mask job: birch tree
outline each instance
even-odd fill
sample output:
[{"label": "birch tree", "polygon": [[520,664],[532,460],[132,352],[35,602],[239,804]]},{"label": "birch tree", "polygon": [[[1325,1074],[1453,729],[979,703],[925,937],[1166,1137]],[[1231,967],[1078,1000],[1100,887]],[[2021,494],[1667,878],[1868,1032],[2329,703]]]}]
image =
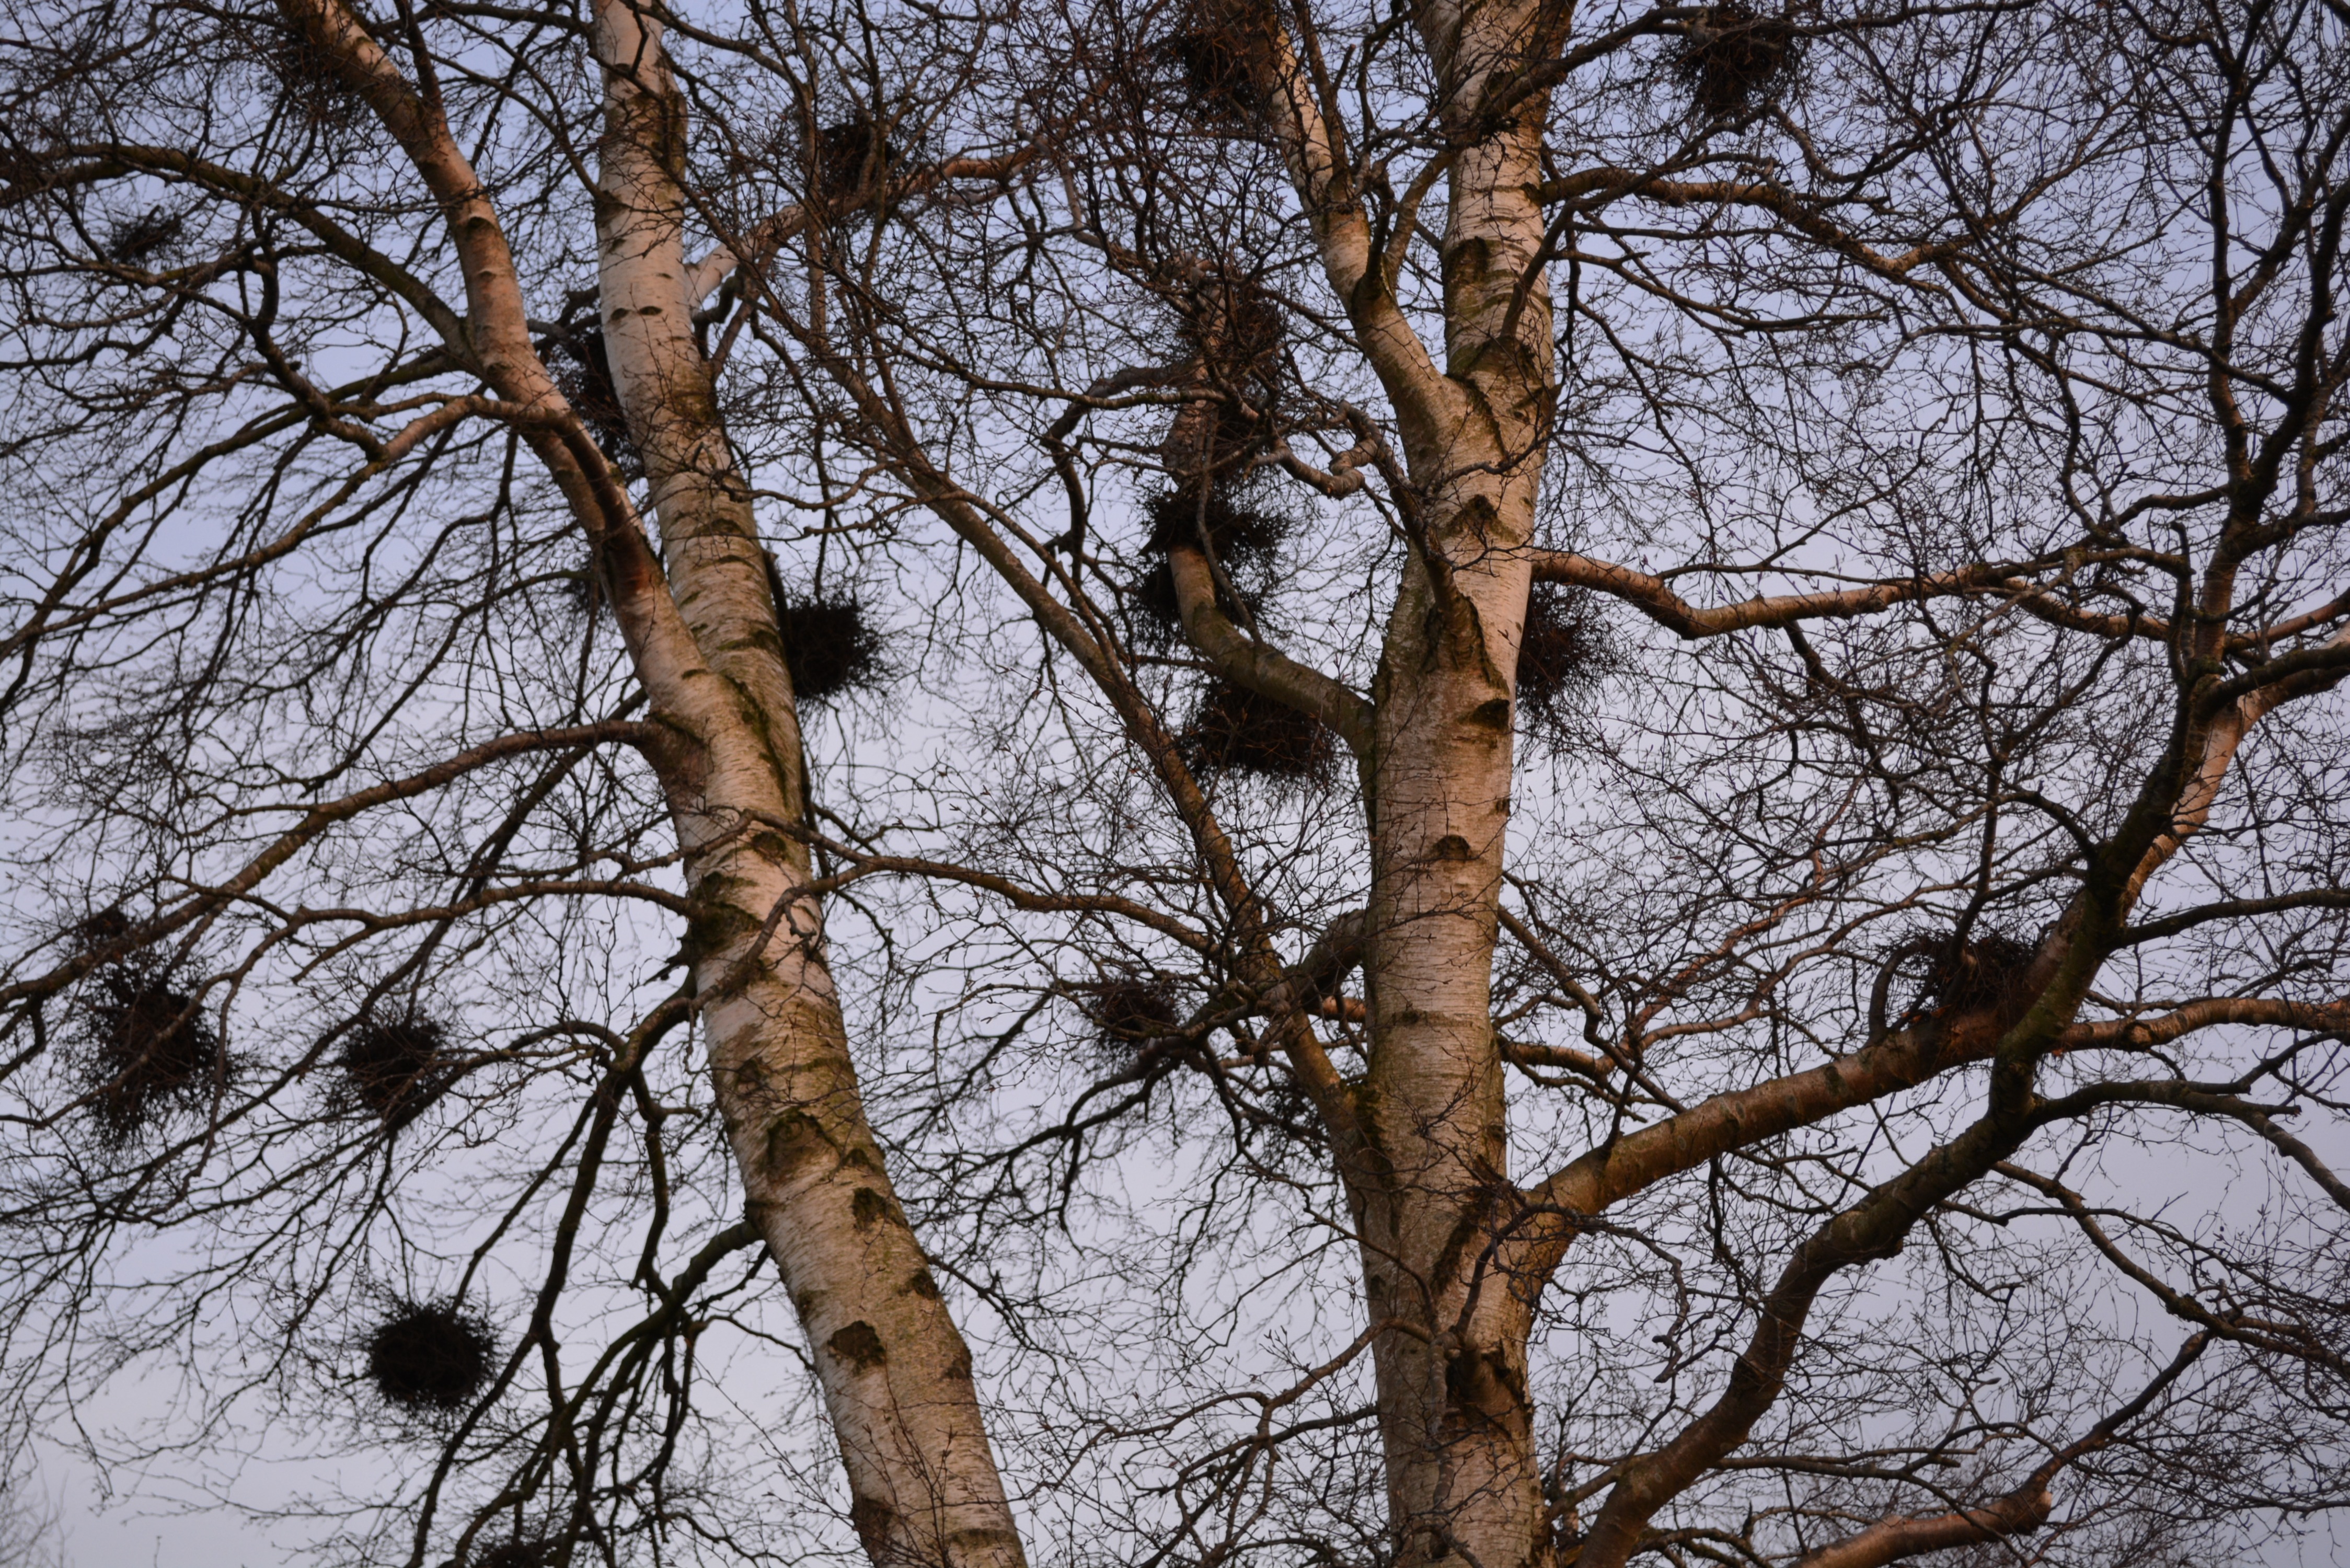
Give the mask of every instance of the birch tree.
[{"label": "birch tree", "polygon": [[1088,1561],[1607,1568],[1628,1563],[2186,1562],[2283,1548],[2343,1502],[2345,976],[2343,325],[2350,100],[2338,8],[2239,6],[1311,5],[18,5],[5,47],[8,765],[16,907],[5,980],[9,1388],[17,1430],[57,1433],[111,1379],[174,1367],[185,1397],[143,1431],[88,1441],[120,1464],[258,1446],[249,1415],[412,1462],[310,1507],[328,1560],[477,1564],[777,1560],[856,1550],[882,1568]]}]

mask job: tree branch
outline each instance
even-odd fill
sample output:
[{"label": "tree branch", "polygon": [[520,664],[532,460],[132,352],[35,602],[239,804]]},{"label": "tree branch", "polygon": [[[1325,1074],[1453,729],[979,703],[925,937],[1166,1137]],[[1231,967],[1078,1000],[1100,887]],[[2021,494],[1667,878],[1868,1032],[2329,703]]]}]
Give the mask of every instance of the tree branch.
[{"label": "tree branch", "polygon": [[1339,735],[1357,757],[1368,756],[1372,743],[1375,710],[1369,701],[1330,677],[1243,634],[1218,606],[1210,566],[1201,549],[1180,544],[1169,552],[1169,562],[1184,625],[1194,645],[1214,664],[1218,672],[1250,690],[1315,717]]},{"label": "tree branch", "polygon": [[2049,1487],[2058,1473],[2083,1457],[2109,1446],[2121,1428],[2145,1412],[2158,1397],[2185,1373],[2212,1340],[2208,1331],[2192,1334],[2170,1362],[2136,1397],[2101,1420],[2082,1438],[2045,1460],[2022,1484],[1986,1504],[1934,1516],[1887,1518],[1856,1534],[1805,1554],[1794,1568],[1877,1568],[1908,1557],[2015,1535],[2043,1526],[2054,1511]]}]

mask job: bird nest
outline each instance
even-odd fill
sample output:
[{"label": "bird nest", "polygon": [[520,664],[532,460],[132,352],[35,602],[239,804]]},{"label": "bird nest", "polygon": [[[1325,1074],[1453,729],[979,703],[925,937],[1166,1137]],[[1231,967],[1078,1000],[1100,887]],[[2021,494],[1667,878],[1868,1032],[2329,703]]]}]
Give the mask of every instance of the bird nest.
[{"label": "bird nest", "polygon": [[555,578],[551,587],[555,598],[573,619],[582,621],[610,613],[613,606],[592,556]]},{"label": "bird nest", "polygon": [[2003,933],[1988,932],[1971,939],[1953,955],[1950,933],[1931,932],[1916,935],[1896,945],[1882,961],[1872,1023],[1879,1031],[1939,1016],[1989,1012],[2001,1016],[2019,1009],[2028,997],[2028,979],[2036,950],[2033,945]]},{"label": "bird nest", "polygon": [[344,78],[337,57],[292,26],[269,26],[260,52],[264,63],[279,86],[279,101],[291,117],[316,130],[342,130],[354,126],[368,112],[365,99]]},{"label": "bird nest", "polygon": [[496,1342],[488,1324],[455,1301],[401,1300],[391,1302],[390,1314],[370,1332],[367,1343],[367,1378],[385,1400],[401,1409],[421,1413],[448,1413],[465,1406],[490,1379]]},{"label": "bird nest", "polygon": [[1250,1118],[1250,1137],[1256,1159],[1276,1172],[1293,1172],[1319,1164],[1326,1156],[1328,1139],[1312,1099],[1299,1085],[1284,1076],[1258,1096],[1254,1116]]},{"label": "bird nest", "polygon": [[861,601],[854,596],[816,595],[805,597],[777,596],[777,623],[785,659],[797,699],[824,701],[850,691],[875,689],[887,679],[883,638],[867,618]]},{"label": "bird nest", "polygon": [[555,1539],[515,1539],[470,1552],[466,1558],[467,1568],[553,1568],[564,1561],[563,1544]]},{"label": "bird nest", "polygon": [[[1162,557],[1135,581],[1128,595],[1132,639],[1140,647],[1162,652],[1183,642],[1181,609],[1170,563]],[[1228,594],[1220,582],[1217,593],[1218,604],[1227,616],[1236,620],[1261,622],[1264,614],[1265,595],[1260,587],[1236,582]]]},{"label": "bird nest", "polygon": [[336,1096],[348,1107],[370,1113],[390,1129],[406,1125],[452,1084],[460,1072],[451,1054],[445,1025],[411,1009],[393,1015],[369,1013],[344,1030],[335,1060],[339,1080]]},{"label": "bird nest", "polygon": [[1227,481],[1203,488],[1196,483],[1176,486],[1146,501],[1142,512],[1150,527],[1143,547],[1153,561],[1129,589],[1128,599],[1138,641],[1161,649],[1182,642],[1182,618],[1168,554],[1178,545],[1205,545],[1223,570],[1217,598],[1225,614],[1248,624],[1260,615],[1264,597],[1261,583],[1234,581],[1235,573],[1258,579],[1269,571],[1280,545],[1295,530],[1295,518],[1262,504],[1257,488]]},{"label": "bird nest", "polygon": [[1319,720],[1280,701],[1219,678],[1205,689],[1177,736],[1178,748],[1187,766],[1198,773],[1243,774],[1284,784],[1329,784],[1336,777],[1338,751],[1336,735]]},{"label": "bird nest", "polygon": [[1227,383],[1272,379],[1287,335],[1287,322],[1277,302],[1269,296],[1250,269],[1233,257],[1197,264],[1178,302],[1180,335],[1201,358],[1213,377]]},{"label": "bird nest", "polygon": [[642,453],[630,432],[610,365],[604,333],[593,325],[573,324],[541,343],[542,356],[556,385],[597,444],[624,481],[634,483],[646,474]]},{"label": "bird nest", "polygon": [[[185,981],[180,961],[148,949],[123,953],[98,965],[79,984],[68,1029],[76,1048],[87,1106],[105,1143],[119,1147],[174,1113],[203,1108],[225,1086],[233,1072],[224,1041],[207,1011],[203,996]],[[129,920],[113,910],[84,924],[75,936],[85,951],[111,946],[130,932]]]},{"label": "bird nest", "polygon": [[1105,1054],[1113,1058],[1129,1055],[1153,1041],[1173,1033],[1180,1023],[1175,992],[1170,983],[1162,979],[1128,976],[1092,984],[1081,1005],[1096,1031],[1096,1043]]},{"label": "bird nest", "polygon": [[143,267],[151,261],[165,256],[177,245],[184,231],[185,217],[161,206],[151,208],[139,216],[116,224],[108,234],[103,253],[107,260],[123,267]]},{"label": "bird nest", "polygon": [[869,114],[860,114],[855,119],[820,129],[816,135],[812,192],[829,208],[851,203],[873,185],[887,180],[904,161],[904,154]]},{"label": "bird nest", "polygon": [[1165,445],[1168,461],[1180,483],[1221,485],[1246,478],[1253,460],[1271,448],[1284,425],[1287,380],[1284,353],[1288,329],[1284,315],[1248,270],[1229,260],[1209,264],[1194,260],[1180,268],[1186,277],[1173,297],[1177,337],[1194,362],[1211,397],[1189,402],[1177,415]]},{"label": "bird nest", "polygon": [[1263,8],[1243,0],[1187,0],[1174,10],[1171,26],[1152,49],[1157,60],[1171,73],[1180,101],[1197,121],[1222,129],[1256,130],[1269,118],[1274,100],[1269,88],[1279,61],[1271,16]]},{"label": "bird nest", "polygon": [[1597,597],[1585,590],[1538,581],[1530,592],[1518,659],[1516,691],[1519,715],[1529,732],[1560,744],[1567,743],[1583,722],[1599,686],[1619,664]]},{"label": "bird nest", "polygon": [[1714,118],[1734,116],[1757,101],[1768,99],[1783,88],[1799,59],[1800,37],[1794,24],[1784,17],[1760,15],[1742,0],[1726,0],[1709,7],[1689,27],[1672,58],[1673,68],[1690,88],[1695,107]]},{"label": "bird nest", "polygon": [[1203,540],[1220,563],[1267,563],[1295,526],[1294,518],[1257,504],[1246,489],[1232,485],[1211,486],[1203,494],[1198,485],[1179,485],[1150,499],[1143,510],[1150,526],[1145,548],[1159,556],[1180,545],[1199,545]]}]

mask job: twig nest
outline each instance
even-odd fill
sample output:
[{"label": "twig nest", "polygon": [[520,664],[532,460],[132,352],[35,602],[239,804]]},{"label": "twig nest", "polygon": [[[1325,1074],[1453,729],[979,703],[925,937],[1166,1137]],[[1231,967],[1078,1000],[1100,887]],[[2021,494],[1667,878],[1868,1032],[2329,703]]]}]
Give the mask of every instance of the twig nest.
[{"label": "twig nest", "polygon": [[1519,715],[1529,732],[1563,745],[1572,738],[1599,685],[1619,663],[1598,600],[1586,590],[1539,581],[1531,588],[1519,652],[1516,690]]},{"label": "twig nest", "polygon": [[562,607],[576,619],[585,621],[599,614],[609,615],[613,607],[592,556],[577,566],[563,574],[555,583],[554,591]]},{"label": "twig nest", "polygon": [[888,179],[903,160],[902,151],[888,140],[870,115],[860,113],[857,118],[819,130],[815,139],[816,158],[812,192],[830,207],[851,202],[875,183]]},{"label": "twig nest", "polygon": [[1241,567],[1260,578],[1295,524],[1294,517],[1265,503],[1267,475],[1256,462],[1274,446],[1282,431],[1283,344],[1286,329],[1279,308],[1245,273],[1230,263],[1191,256],[1175,268],[1180,286],[1172,296],[1180,337],[1192,358],[1195,397],[1177,411],[1160,445],[1160,458],[1172,483],[1141,505],[1149,528],[1143,548],[1159,558],[1128,590],[1139,641],[1163,647],[1180,641],[1180,613],[1164,556],[1178,546],[1203,547],[1225,573],[1218,593],[1226,613],[1244,621],[1253,620],[1263,585],[1242,586],[1229,579]]},{"label": "twig nest", "polygon": [[1885,958],[1877,983],[1875,1027],[1898,1026],[1947,1013],[2004,1012],[2023,1000],[2025,983],[2035,950],[2033,944],[1994,930],[1973,938],[1954,956],[1950,950],[1951,932],[1926,932],[1898,943]]},{"label": "twig nest", "polygon": [[1708,8],[1690,26],[1672,61],[1675,69],[1690,89],[1695,108],[1711,116],[1727,118],[1778,93],[1796,63],[1800,41],[1794,24],[1784,17],[1760,15],[1742,0],[1725,0]]},{"label": "twig nest", "polygon": [[1253,503],[1246,489],[1227,485],[1210,487],[1203,493],[1197,485],[1180,485],[1157,495],[1145,504],[1145,514],[1151,525],[1145,548],[1159,556],[1180,545],[1198,545],[1203,538],[1221,563],[1267,563],[1295,526],[1293,517]]},{"label": "twig nest", "polygon": [[561,1542],[548,1539],[516,1539],[485,1548],[478,1548],[467,1554],[466,1568],[551,1568],[561,1560]]},{"label": "twig nest", "polygon": [[1097,1028],[1097,1042],[1105,1053],[1113,1056],[1128,1055],[1153,1040],[1170,1035],[1180,1023],[1173,989],[1164,979],[1128,976],[1096,983],[1083,1004],[1087,1014]]},{"label": "twig nest", "polygon": [[1953,961],[1938,951],[1919,999],[1920,1005],[1932,1011],[1970,1012],[1985,1008],[2002,1009],[2017,998],[2035,950],[2029,944],[2002,933],[1989,933],[1970,940]]},{"label": "twig nest", "polygon": [[785,659],[797,699],[824,701],[849,691],[875,689],[887,678],[882,635],[868,621],[860,600],[853,596],[779,597],[776,605],[778,629]]},{"label": "twig nest", "polygon": [[1232,581],[1235,570],[1260,578],[1270,567],[1280,545],[1295,528],[1294,517],[1255,503],[1250,487],[1226,483],[1202,491],[1197,486],[1177,486],[1147,501],[1143,512],[1151,527],[1143,545],[1154,563],[1134,584],[1128,597],[1138,641],[1162,649],[1183,641],[1180,607],[1167,554],[1178,545],[1208,545],[1232,589],[1218,585],[1219,606],[1236,619],[1253,620],[1260,615],[1264,595],[1259,583]]},{"label": "twig nest", "polygon": [[491,1374],[496,1339],[487,1324],[454,1301],[433,1302],[395,1301],[390,1314],[368,1337],[366,1376],[388,1402],[406,1410],[446,1413],[463,1407],[484,1386]]},{"label": "twig nest", "polygon": [[116,224],[108,234],[103,252],[105,259],[123,267],[142,267],[151,261],[165,257],[178,244],[184,229],[184,217],[162,206],[150,208],[141,215]]},{"label": "twig nest", "polygon": [[594,325],[575,323],[541,344],[549,374],[596,443],[625,481],[634,483],[644,478],[643,456],[630,433],[611,369],[603,332]]},{"label": "twig nest", "polygon": [[1180,607],[1173,579],[1171,566],[1163,557],[1137,579],[1126,596],[1134,642],[1152,649],[1163,650],[1180,644],[1182,635]]},{"label": "twig nest", "polygon": [[1246,266],[1230,257],[1217,261],[1194,263],[1191,279],[1180,300],[1181,335],[1201,358],[1211,377],[1230,385],[1250,379],[1267,380],[1276,374],[1288,327],[1283,313]]},{"label": "twig nest", "polygon": [[1310,1096],[1294,1081],[1284,1076],[1259,1096],[1256,1108],[1261,1117],[1253,1127],[1257,1158],[1274,1170],[1290,1170],[1318,1162],[1327,1146],[1327,1137]]},{"label": "twig nest", "polygon": [[1268,86],[1277,60],[1271,28],[1262,12],[1237,0],[1188,0],[1175,11],[1172,27],[1153,48],[1158,59],[1171,69],[1184,105],[1197,119],[1211,126],[1254,130],[1263,124],[1274,106]]},{"label": "twig nest", "polygon": [[1219,678],[1209,684],[1176,737],[1185,765],[1201,773],[1250,774],[1273,781],[1327,785],[1335,776],[1337,755],[1336,736],[1318,720],[1284,703]]},{"label": "twig nest", "polygon": [[1283,350],[1287,330],[1282,310],[1245,270],[1231,261],[1211,262],[1191,257],[1180,268],[1184,280],[1174,300],[1178,337],[1196,361],[1202,389],[1214,395],[1188,402],[1176,415],[1162,443],[1162,458],[1180,488],[1219,487],[1247,481],[1251,462],[1270,448],[1282,431],[1284,385]]},{"label": "twig nest", "polygon": [[342,1035],[336,1064],[340,1078],[338,1095],[348,1104],[370,1113],[390,1128],[403,1126],[432,1102],[458,1075],[448,1049],[446,1030],[443,1024],[411,1009],[394,1015],[369,1014],[351,1024]]},{"label": "twig nest", "polygon": [[[1184,636],[1180,599],[1175,587],[1171,565],[1163,556],[1135,582],[1128,596],[1132,637],[1139,646],[1162,651],[1182,644]],[[1249,620],[1260,620],[1264,614],[1264,592],[1247,583],[1236,583],[1229,596],[1219,586],[1218,603],[1227,615],[1240,620],[1243,611]]]},{"label": "twig nest", "polygon": [[265,65],[280,87],[280,100],[290,114],[315,130],[347,130],[369,112],[364,99],[342,77],[335,56],[313,43],[306,35],[289,26],[270,26],[262,50]]},{"label": "twig nest", "polygon": [[[106,1143],[119,1147],[173,1111],[201,1108],[227,1083],[232,1066],[223,1040],[199,995],[183,981],[178,963],[152,950],[131,952],[101,964],[80,983],[71,1026],[90,1111]],[[129,933],[129,921],[111,910],[86,923],[75,935],[85,950],[106,947]]]}]

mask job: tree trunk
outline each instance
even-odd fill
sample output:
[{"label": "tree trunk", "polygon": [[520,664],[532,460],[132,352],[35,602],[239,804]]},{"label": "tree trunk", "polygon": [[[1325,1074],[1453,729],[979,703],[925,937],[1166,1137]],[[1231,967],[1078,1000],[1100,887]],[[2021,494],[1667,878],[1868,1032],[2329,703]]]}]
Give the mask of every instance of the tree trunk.
[{"label": "tree trunk", "polygon": [[[1453,169],[1443,260],[1447,379],[1459,390],[1434,428],[1405,421],[1408,462],[1420,501],[1421,536],[1393,608],[1379,670],[1371,803],[1373,882],[1365,977],[1373,1043],[1364,1106],[1384,1168],[1365,1215],[1367,1285],[1371,1314],[1409,1325],[1378,1341],[1380,1413],[1400,1564],[1461,1560],[1482,1568],[1527,1568],[1551,1560],[1526,1381],[1528,1335],[1540,1281],[1497,1274],[1493,1242],[1517,1204],[1509,1177],[1503,1068],[1491,1017],[1491,981],[1512,783],[1516,655],[1524,622],[1536,497],[1555,383],[1547,290],[1532,261],[1541,242],[1538,101],[1464,150]],[[1490,77],[1522,61],[1532,8],[1460,12],[1438,5],[1422,19],[1453,103],[1473,105]]]},{"label": "tree trunk", "polygon": [[671,594],[739,722],[727,743],[711,748],[689,786],[670,785],[693,909],[687,943],[718,1096],[754,1219],[781,1270],[813,1356],[851,1489],[853,1525],[876,1563],[1017,1568],[1023,1552],[983,1429],[969,1354],[896,1196],[861,1103],[803,844],[781,829],[805,819],[807,788],[794,700],[752,504],[719,421],[713,381],[694,338],[683,237],[684,103],[662,59],[658,26],[618,0],[602,0],[595,14],[607,110],[597,197],[601,323],[617,391],[644,459]]}]

